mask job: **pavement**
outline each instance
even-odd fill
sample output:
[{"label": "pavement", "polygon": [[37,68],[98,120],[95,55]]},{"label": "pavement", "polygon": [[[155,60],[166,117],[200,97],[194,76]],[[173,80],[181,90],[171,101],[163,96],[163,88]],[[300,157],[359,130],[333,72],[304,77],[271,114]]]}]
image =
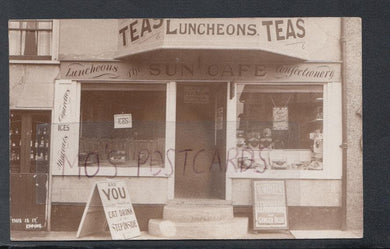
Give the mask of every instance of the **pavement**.
[{"label": "pavement", "polygon": [[297,239],[316,239],[320,238],[325,239],[339,239],[343,238],[354,239],[358,239],[363,237],[363,231],[352,230],[348,231],[336,230],[293,230],[289,232],[291,232],[293,236]]},{"label": "pavement", "polygon": [[[362,231],[324,230],[288,230],[290,231],[268,232],[264,232],[250,231],[245,235],[238,239],[303,239],[324,238],[328,239],[335,238],[355,238],[357,239],[362,237]],[[96,234],[79,238],[76,237],[76,231],[49,231],[51,232],[43,231],[11,231],[11,241],[46,241],[69,240],[87,241],[96,240],[112,240],[109,232],[101,234]],[[153,236],[144,231],[142,231],[140,236],[136,237],[130,240],[183,240],[183,238],[165,238]],[[210,239],[209,237],[204,239]]]}]

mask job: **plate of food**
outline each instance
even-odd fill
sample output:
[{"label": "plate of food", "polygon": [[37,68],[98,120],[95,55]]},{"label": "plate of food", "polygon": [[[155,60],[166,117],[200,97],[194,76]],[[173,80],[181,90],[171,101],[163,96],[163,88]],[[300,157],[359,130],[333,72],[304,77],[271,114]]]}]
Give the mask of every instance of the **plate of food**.
[{"label": "plate of food", "polygon": [[278,160],[276,161],[272,161],[271,164],[272,169],[287,169],[287,162],[283,160],[284,161]]}]

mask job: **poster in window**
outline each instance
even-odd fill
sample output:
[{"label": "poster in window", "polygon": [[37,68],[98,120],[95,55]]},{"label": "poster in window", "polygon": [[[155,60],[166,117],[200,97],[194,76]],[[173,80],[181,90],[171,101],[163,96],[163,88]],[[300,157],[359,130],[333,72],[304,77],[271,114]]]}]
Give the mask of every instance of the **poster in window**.
[{"label": "poster in window", "polygon": [[184,87],[184,97],[183,102],[186,104],[208,104],[209,102],[210,89],[207,87],[191,86],[188,86]]},{"label": "poster in window", "polygon": [[223,116],[224,110],[223,112],[223,107],[219,107],[218,109],[217,107],[216,114],[216,121],[215,126],[216,124],[216,130],[222,130],[223,128]]},{"label": "poster in window", "polygon": [[288,107],[273,107],[273,130],[288,130]]},{"label": "poster in window", "polygon": [[114,114],[114,127],[115,129],[124,128],[132,128],[132,114]]}]

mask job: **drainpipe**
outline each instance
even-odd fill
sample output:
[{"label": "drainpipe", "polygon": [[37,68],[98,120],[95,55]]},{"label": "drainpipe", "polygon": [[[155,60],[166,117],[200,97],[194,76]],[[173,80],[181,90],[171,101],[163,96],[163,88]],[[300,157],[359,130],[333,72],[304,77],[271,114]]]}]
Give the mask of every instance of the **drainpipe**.
[{"label": "drainpipe", "polygon": [[347,177],[347,150],[348,146],[347,131],[347,95],[346,83],[347,85],[346,76],[346,39],[345,35],[346,23],[345,25],[346,19],[341,17],[340,43],[341,47],[342,65],[341,69],[342,79],[341,85],[342,91],[342,143],[340,146],[342,149],[342,201],[341,205],[342,219],[341,229],[346,231],[347,227]]}]

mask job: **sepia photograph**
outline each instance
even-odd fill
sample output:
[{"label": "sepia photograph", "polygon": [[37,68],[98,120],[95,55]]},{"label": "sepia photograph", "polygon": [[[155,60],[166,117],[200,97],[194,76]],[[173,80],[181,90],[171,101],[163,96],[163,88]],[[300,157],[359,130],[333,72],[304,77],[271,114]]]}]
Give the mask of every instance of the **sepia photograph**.
[{"label": "sepia photograph", "polygon": [[102,240],[178,240],[341,239],[358,239],[363,237],[363,146],[362,123],[362,22],[358,17],[241,17],[237,18],[52,19],[9,19],[8,24],[9,62],[9,121],[10,237],[11,241]]}]

